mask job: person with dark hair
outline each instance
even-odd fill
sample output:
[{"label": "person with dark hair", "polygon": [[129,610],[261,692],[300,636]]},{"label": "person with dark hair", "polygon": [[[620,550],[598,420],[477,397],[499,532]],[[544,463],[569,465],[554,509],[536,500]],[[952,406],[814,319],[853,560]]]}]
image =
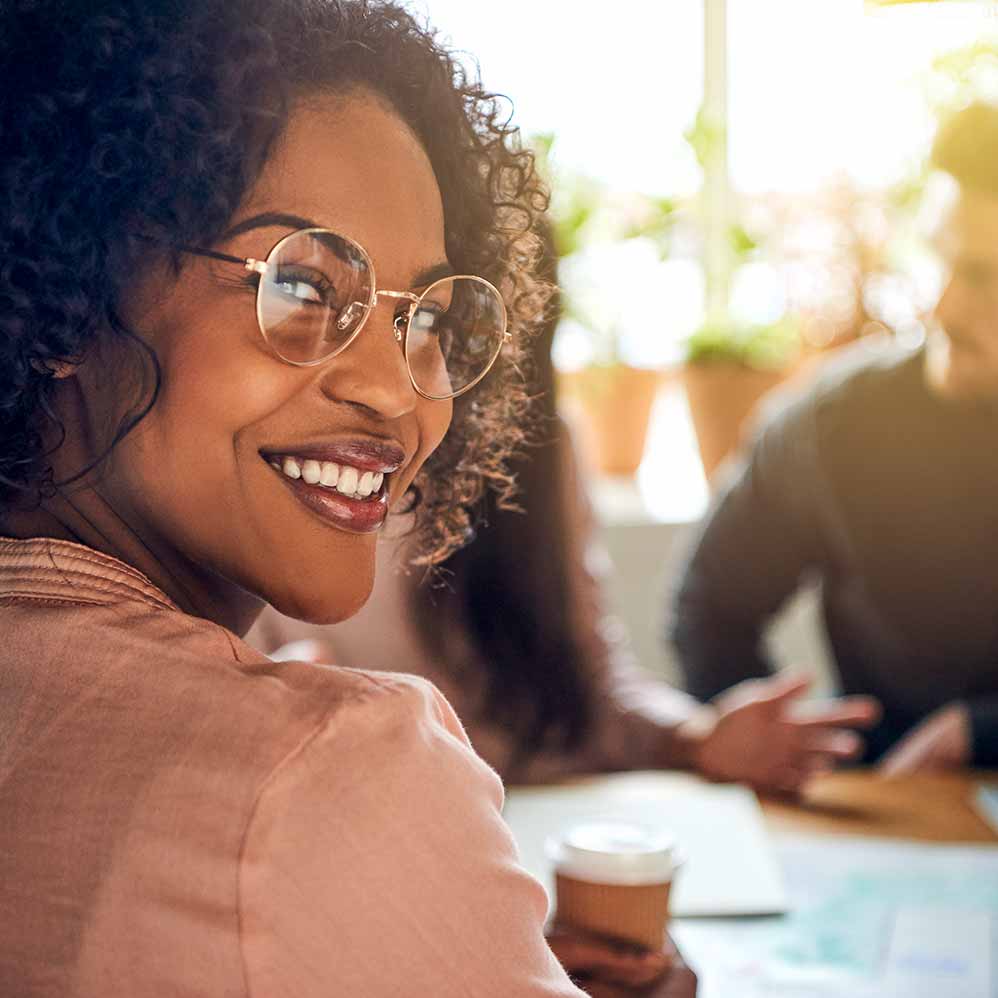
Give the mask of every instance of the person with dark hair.
[{"label": "person with dark hair", "polygon": [[[750,683],[729,691],[721,708],[707,707],[637,666],[620,623],[607,614],[603,595],[606,555],[597,541],[595,525],[568,429],[557,415],[551,347],[559,315],[552,307],[541,334],[533,340],[528,369],[540,430],[509,466],[518,489],[511,509],[488,493],[481,498],[473,540],[442,561],[435,575],[405,570],[413,548],[405,536],[383,544],[382,564],[371,600],[354,618],[331,627],[309,625],[266,609],[246,639],[271,654],[304,654],[350,666],[376,660],[382,667],[428,677],[443,691],[465,725],[475,750],[509,783],[541,783],[583,773],[658,768],[691,769],[713,778],[744,781],[764,791],[797,792],[812,774],[861,751],[859,735],[843,728],[870,724],[877,708],[864,697],[811,706],[807,716],[795,716],[803,682],[780,679]],[[545,278],[555,281],[553,250],[548,249]]]},{"label": "person with dark hair", "polygon": [[931,162],[953,179],[956,196],[940,235],[949,274],[923,349],[874,351],[862,345],[828,368],[811,389],[790,398],[764,424],[747,459],[732,471],[699,532],[677,592],[671,632],[691,692],[707,700],[737,681],[770,674],[761,641],[764,625],[805,577],[820,579],[824,621],[843,690],[878,697],[884,716],[869,738],[867,756],[891,773],[998,763],[998,465],[990,459],[998,436],[998,107],[978,103],[957,112],[939,127]]},{"label": "person with dark hair", "polygon": [[545,893],[520,867],[501,815],[502,785],[473,751],[451,707],[428,682],[412,677],[269,660],[241,640],[265,603],[312,623],[344,620],[372,589],[377,533],[401,511],[413,519],[421,557],[434,563],[465,539],[472,505],[485,484],[502,495],[526,397],[519,358],[544,303],[534,230],[547,198],[504,110],[401,5],[390,0],[0,0],[0,512],[0,994],[28,998],[121,996],[582,996],[566,969],[601,996],[694,994],[695,980],[673,952],[636,952],[559,927],[544,941]]}]

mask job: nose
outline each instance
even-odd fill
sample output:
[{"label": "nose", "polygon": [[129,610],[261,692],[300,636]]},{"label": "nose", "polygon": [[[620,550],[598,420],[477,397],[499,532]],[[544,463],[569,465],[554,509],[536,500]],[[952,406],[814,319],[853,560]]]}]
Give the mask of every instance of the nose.
[{"label": "nose", "polygon": [[419,399],[410,379],[401,343],[396,333],[392,301],[380,301],[372,310],[357,336],[344,351],[321,366],[321,390],[330,400],[360,407],[386,420],[397,419],[413,411]]},{"label": "nose", "polygon": [[958,310],[957,306],[958,292],[956,276],[950,275],[937,302],[935,309],[935,316],[944,330],[956,324]]}]

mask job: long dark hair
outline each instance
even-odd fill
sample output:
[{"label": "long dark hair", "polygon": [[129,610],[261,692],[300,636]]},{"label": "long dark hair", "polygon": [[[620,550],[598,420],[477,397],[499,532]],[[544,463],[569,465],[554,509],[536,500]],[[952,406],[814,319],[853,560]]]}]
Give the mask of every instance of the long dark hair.
[{"label": "long dark hair", "polygon": [[[444,637],[454,625],[468,637],[485,673],[484,715],[513,735],[514,753],[510,771],[541,749],[575,749],[590,730],[593,696],[585,666],[585,653],[576,630],[575,588],[571,563],[573,547],[567,505],[574,483],[566,481],[563,430],[555,406],[555,378],[550,349],[560,313],[556,297],[549,305],[544,326],[533,344],[528,373],[537,420],[534,438],[510,464],[517,485],[516,507],[490,492],[480,502],[474,540],[442,562],[439,573],[414,589],[412,609],[425,641],[444,664],[458,671],[465,663],[447,661],[448,649]],[[556,265],[550,233],[542,230],[546,252],[539,269],[541,278],[555,283]]]}]

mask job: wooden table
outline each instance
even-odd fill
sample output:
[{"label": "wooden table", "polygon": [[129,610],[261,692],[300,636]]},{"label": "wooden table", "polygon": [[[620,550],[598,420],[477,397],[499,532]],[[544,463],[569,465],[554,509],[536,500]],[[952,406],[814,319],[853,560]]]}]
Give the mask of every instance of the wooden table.
[{"label": "wooden table", "polygon": [[871,771],[853,770],[828,775],[815,780],[803,801],[796,803],[763,799],[763,809],[770,827],[775,832],[859,835],[941,842],[998,843],[998,835],[978,814],[970,803],[976,784],[982,780],[998,781],[998,772],[980,773],[917,775],[887,779]]}]

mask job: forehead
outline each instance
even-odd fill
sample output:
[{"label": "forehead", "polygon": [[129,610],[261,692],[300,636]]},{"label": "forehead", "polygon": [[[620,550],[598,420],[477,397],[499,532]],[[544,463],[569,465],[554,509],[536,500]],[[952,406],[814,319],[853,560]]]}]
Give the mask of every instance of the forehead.
[{"label": "forehead", "polygon": [[993,262],[998,266],[998,196],[982,192],[961,190],[944,221],[940,235],[944,247],[951,252]]},{"label": "forehead", "polygon": [[345,95],[313,98],[296,106],[278,145],[271,155],[239,216],[244,217],[265,211],[278,211],[298,215],[353,237],[368,251],[378,270],[379,284],[406,280],[411,273],[445,260],[443,207],[439,190],[428,156],[413,132],[384,101],[363,92]]}]

